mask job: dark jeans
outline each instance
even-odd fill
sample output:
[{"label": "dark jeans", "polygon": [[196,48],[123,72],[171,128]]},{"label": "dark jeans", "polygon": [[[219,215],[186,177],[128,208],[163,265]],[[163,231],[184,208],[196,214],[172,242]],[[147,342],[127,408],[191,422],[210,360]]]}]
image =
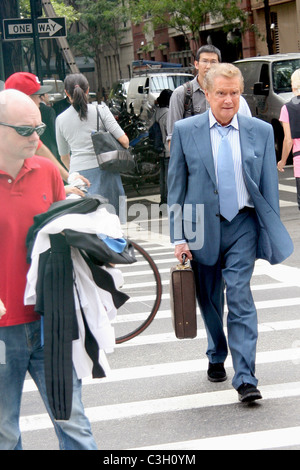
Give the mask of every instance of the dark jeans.
[{"label": "dark jeans", "polygon": [[166,204],[167,202],[168,186],[167,188],[168,170],[170,157],[161,157],[160,160],[160,191],[161,199],[160,203],[162,204]]}]

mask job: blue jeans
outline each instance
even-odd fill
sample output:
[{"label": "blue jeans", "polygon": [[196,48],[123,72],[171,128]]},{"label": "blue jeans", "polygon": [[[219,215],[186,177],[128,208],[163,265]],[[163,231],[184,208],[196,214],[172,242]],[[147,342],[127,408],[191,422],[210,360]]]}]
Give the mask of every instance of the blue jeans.
[{"label": "blue jeans", "polygon": [[0,450],[22,450],[22,444],[19,423],[20,409],[22,390],[27,370],[30,374],[37,386],[53,424],[59,441],[60,450],[98,450],[93,437],[89,421],[85,415],[81,397],[81,382],[73,369],[73,393],[72,412],[69,421],[55,421],[48,404],[44,374],[44,357],[41,345],[41,321],[0,328],[0,344],[1,348],[0,369]]},{"label": "blue jeans", "polygon": [[100,168],[92,168],[94,169],[82,170],[79,173],[90,181],[91,185],[88,189],[88,194],[94,195],[97,194],[107,199],[109,204],[113,207],[112,213],[118,214],[122,224],[126,222],[126,213],[124,213],[124,208],[120,199],[125,197],[125,192],[123,186],[121,177],[119,173],[112,173],[105,170],[101,170]]}]

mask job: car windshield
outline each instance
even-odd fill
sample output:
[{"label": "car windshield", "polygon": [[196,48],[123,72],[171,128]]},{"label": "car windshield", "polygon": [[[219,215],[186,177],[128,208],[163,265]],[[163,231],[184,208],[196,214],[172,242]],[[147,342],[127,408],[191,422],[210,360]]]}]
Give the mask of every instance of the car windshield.
[{"label": "car windshield", "polygon": [[192,75],[169,75],[167,74],[163,76],[162,75],[158,76],[152,77],[151,81],[150,90],[151,92],[158,93],[165,89],[175,90],[177,87],[194,78]]},{"label": "car windshield", "polygon": [[280,61],[272,63],[272,73],[274,88],[274,93],[288,92],[292,92],[291,83],[291,76],[296,69],[300,68],[300,59],[291,59],[289,60]]}]

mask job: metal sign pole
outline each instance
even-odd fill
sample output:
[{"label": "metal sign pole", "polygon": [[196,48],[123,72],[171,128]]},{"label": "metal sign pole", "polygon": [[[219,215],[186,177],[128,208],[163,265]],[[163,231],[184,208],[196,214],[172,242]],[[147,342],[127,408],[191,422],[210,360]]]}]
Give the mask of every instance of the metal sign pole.
[{"label": "metal sign pole", "polygon": [[30,0],[31,14],[33,33],[34,48],[35,54],[36,71],[36,75],[38,76],[41,83],[43,83],[43,78],[41,60],[41,51],[39,39],[38,24],[37,18],[38,14],[38,13],[36,9],[36,0]]}]

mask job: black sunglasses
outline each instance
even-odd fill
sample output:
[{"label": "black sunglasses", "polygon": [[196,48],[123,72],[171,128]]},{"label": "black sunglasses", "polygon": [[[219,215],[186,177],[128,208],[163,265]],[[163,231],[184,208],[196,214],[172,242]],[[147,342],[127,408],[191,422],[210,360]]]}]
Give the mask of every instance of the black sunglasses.
[{"label": "black sunglasses", "polygon": [[42,124],[36,127],[26,126],[17,126],[11,125],[1,122],[0,121],[0,125],[1,125],[12,128],[20,135],[25,137],[29,137],[30,136],[35,132],[40,136],[43,134],[46,128],[46,124],[42,123]]}]

